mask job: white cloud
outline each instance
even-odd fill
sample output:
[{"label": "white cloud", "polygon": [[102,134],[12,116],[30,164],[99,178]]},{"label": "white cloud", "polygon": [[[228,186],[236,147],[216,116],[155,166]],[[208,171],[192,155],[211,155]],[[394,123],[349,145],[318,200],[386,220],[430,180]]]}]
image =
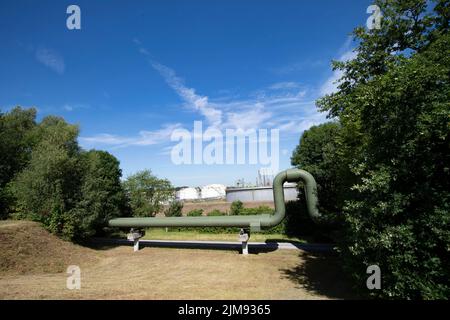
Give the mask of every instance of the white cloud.
[{"label": "white cloud", "polygon": [[[289,81],[275,83],[247,98],[232,96],[213,99],[205,95],[198,94],[196,89],[188,87],[182,78],[178,76],[174,70],[150,58],[150,53],[140,45],[140,40],[135,40],[139,52],[148,58],[150,64],[155,69],[182,100],[189,109],[200,114],[208,125],[202,129],[215,128],[220,130],[231,129],[241,129],[245,131],[249,129],[278,129],[287,135],[295,134],[298,138],[298,134],[312,126],[325,122],[326,118],[325,114],[319,113],[314,104],[315,97],[307,97],[309,93],[300,83]],[[102,134],[91,137],[80,138],[84,144],[106,144],[118,147],[131,146],[143,146],[170,142],[170,135],[174,129],[181,128],[181,124],[167,125],[161,129],[154,131],[140,131],[137,137],[125,137],[107,134]]]},{"label": "white cloud", "polygon": [[339,79],[343,76],[343,72],[340,70],[335,70],[332,75],[328,78],[327,79],[320,88],[320,93],[322,96],[330,94],[337,92],[339,83]]},{"label": "white cloud", "polygon": [[325,114],[318,113],[317,114],[310,117],[309,118],[297,119],[289,121],[279,126],[278,129],[283,132],[283,131],[286,132],[294,134],[299,134],[306,130],[307,130],[313,126],[318,125],[327,121]]},{"label": "white cloud", "polygon": [[59,74],[63,74],[65,70],[65,64],[63,59],[61,55],[59,55],[56,51],[46,48],[39,48],[36,52],[36,59],[41,63],[48,67],[54,71]]},{"label": "white cloud", "polygon": [[[62,108],[64,111],[71,112],[75,110],[84,109],[89,109],[90,107],[90,105],[81,103],[67,103],[63,105]],[[54,110],[59,112],[60,108],[48,107],[47,107],[48,111]]]},{"label": "white cloud", "polygon": [[[332,75],[328,78],[326,80],[321,86],[319,91],[322,96],[330,94],[337,92],[338,88],[339,82],[343,75],[343,71],[339,70],[335,70]],[[337,60],[344,62],[351,60],[355,58],[357,54],[352,47],[352,49],[348,49],[351,44],[351,38],[348,38],[340,50],[342,52]]]},{"label": "white cloud", "polygon": [[90,146],[95,145],[106,145],[118,147],[137,146],[145,146],[158,144],[170,141],[170,137],[173,131],[182,127],[178,122],[177,124],[169,124],[160,129],[152,131],[148,131],[144,130],[140,131],[138,135],[133,137],[126,137],[117,135],[113,135],[105,133],[99,134],[93,136],[87,137],[80,137],[80,142],[84,145]]},{"label": "white cloud", "polygon": [[171,88],[175,90],[178,95],[193,109],[200,112],[206,119],[211,127],[219,127],[222,121],[222,112],[210,104],[207,96],[201,96],[197,94],[193,88],[189,88],[184,85],[183,80],[176,75],[175,71],[170,68],[166,66],[156,62],[152,62],[153,68],[159,72],[163,76],[165,80]]},{"label": "white cloud", "polygon": [[95,144],[114,145],[121,145],[126,144],[131,141],[132,141],[132,139],[104,133],[100,134],[99,134],[89,137],[79,137],[80,141],[84,144]]},{"label": "white cloud", "polygon": [[277,82],[279,83],[275,83],[270,86],[269,85],[269,89],[275,90],[292,89],[300,88],[300,84],[296,82]]},{"label": "white cloud", "polygon": [[[171,88],[175,90],[179,96],[195,110],[205,117],[210,126],[220,129],[240,129],[244,130],[266,128],[264,129],[277,128],[286,133],[299,133],[313,125],[324,122],[326,118],[324,114],[317,112],[313,101],[304,100],[307,94],[307,90],[299,90],[302,86],[298,83],[294,82],[279,82],[268,86],[269,90],[276,90],[275,94],[260,90],[255,98],[241,99],[232,98],[228,101],[223,97],[218,101],[210,101],[209,97],[196,94],[195,89],[186,87],[182,79],[177,76],[174,70],[159,63],[152,62],[152,66],[162,75]],[[287,119],[283,116],[290,114]],[[311,119],[302,119],[306,116]]]},{"label": "white cloud", "polygon": [[245,130],[251,129],[255,129],[261,127],[264,123],[274,115],[271,112],[267,111],[262,103],[257,103],[252,107],[247,110],[238,112],[227,112],[227,121],[223,127],[228,128],[233,128]]}]

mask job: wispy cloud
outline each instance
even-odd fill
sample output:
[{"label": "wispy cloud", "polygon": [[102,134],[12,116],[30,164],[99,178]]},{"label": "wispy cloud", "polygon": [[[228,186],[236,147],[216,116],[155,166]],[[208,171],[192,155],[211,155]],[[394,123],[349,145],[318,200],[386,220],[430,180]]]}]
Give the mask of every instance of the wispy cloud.
[{"label": "wispy cloud", "polygon": [[275,128],[297,132],[293,125],[289,126],[284,126],[284,121],[277,121],[280,112],[286,112],[288,109],[295,114],[302,114],[305,107],[316,109],[310,102],[305,100],[306,92],[299,83],[291,82],[281,82],[272,84],[268,87],[269,91],[280,91],[275,93],[262,90],[253,98],[240,99],[232,98],[228,101],[222,96],[219,102],[206,96],[197,94],[195,89],[187,87],[184,83],[183,79],[177,76],[174,70],[164,65],[153,61],[152,65],[164,78],[169,85],[193,110],[197,111],[204,116],[210,126],[220,129],[230,128],[246,130],[251,129],[266,128],[270,125]]},{"label": "wispy cloud", "polygon": [[[147,58],[152,68],[157,71],[168,85],[181,99],[188,109],[199,114],[205,121],[208,127],[222,130],[227,129],[239,129],[243,130],[256,129],[278,129],[286,135],[294,135],[298,139],[298,134],[312,126],[326,121],[326,115],[318,112],[314,104],[315,97],[311,96],[307,88],[298,82],[288,81],[273,83],[255,93],[245,97],[232,95],[228,97],[222,95],[216,99],[198,93],[196,89],[186,85],[184,80],[171,68],[153,59],[149,51],[143,47],[141,41],[136,38],[132,40],[137,46],[139,52]],[[136,137],[126,137],[108,134],[100,134],[95,136],[80,138],[83,144],[103,144],[117,147],[134,146],[141,146],[168,143],[173,130],[184,127],[179,123],[172,125],[167,125],[157,131],[140,131]]]},{"label": "wispy cloud", "polygon": [[55,72],[59,74],[63,74],[65,70],[65,65],[64,60],[60,54],[53,50],[48,48],[40,48],[36,50],[35,56],[38,61],[51,69]]},{"label": "wispy cloud", "polygon": [[207,96],[203,96],[196,94],[195,89],[191,88],[185,86],[182,79],[177,76],[174,70],[168,67],[157,62],[151,62],[152,67],[160,73],[163,77],[169,86],[191,107],[196,111],[203,115],[211,126],[215,127],[219,127],[222,122],[222,112],[210,104]]},{"label": "wispy cloud", "polygon": [[[339,82],[343,75],[343,72],[340,70],[335,70],[330,77],[327,78],[320,88],[320,92],[321,96],[334,93],[338,90]],[[339,50],[340,54],[337,60],[343,62],[351,60],[355,58],[357,54],[352,47],[350,48],[352,42],[352,38],[348,37],[344,44]]]},{"label": "wispy cloud", "polygon": [[[90,107],[90,105],[77,103],[67,103],[63,105],[62,108],[64,111],[71,112],[75,110],[82,109],[89,109]],[[54,109],[58,110],[57,108]]]},{"label": "wispy cloud", "polygon": [[117,148],[125,147],[130,146],[146,146],[158,144],[170,141],[170,137],[173,131],[177,129],[181,128],[181,124],[177,123],[175,124],[167,124],[162,128],[157,130],[151,131],[144,130],[140,131],[138,135],[133,137],[128,137],[103,133],[88,137],[80,137],[79,139],[81,143],[85,146],[104,145],[113,146]]},{"label": "wispy cloud", "polygon": [[302,85],[296,82],[278,82],[269,86],[269,89],[276,90],[291,89],[300,88],[301,86]]}]

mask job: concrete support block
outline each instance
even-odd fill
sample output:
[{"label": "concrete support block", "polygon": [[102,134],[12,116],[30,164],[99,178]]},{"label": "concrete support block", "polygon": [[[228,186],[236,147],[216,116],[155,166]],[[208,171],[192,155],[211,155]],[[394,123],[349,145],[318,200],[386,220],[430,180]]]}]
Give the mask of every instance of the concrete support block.
[{"label": "concrete support block", "polygon": [[241,229],[239,235],[239,241],[241,241],[242,247],[242,254],[244,255],[248,255],[248,242],[250,235],[250,231],[246,229]]}]

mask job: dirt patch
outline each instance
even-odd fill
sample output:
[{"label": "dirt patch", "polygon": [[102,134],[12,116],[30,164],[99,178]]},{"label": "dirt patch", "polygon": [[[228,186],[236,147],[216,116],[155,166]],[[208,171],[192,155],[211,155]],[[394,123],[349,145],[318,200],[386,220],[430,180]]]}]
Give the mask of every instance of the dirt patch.
[{"label": "dirt patch", "polygon": [[97,251],[62,240],[43,229],[40,224],[34,222],[24,221],[2,221],[0,224],[0,274],[24,274],[53,273],[64,272],[68,266],[72,264],[79,265],[85,265],[98,262],[98,256]]}]

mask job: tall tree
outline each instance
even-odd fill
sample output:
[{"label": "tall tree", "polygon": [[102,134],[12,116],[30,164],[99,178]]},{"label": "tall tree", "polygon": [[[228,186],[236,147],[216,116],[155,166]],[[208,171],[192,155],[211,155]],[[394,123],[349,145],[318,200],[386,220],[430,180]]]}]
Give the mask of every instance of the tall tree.
[{"label": "tall tree", "polygon": [[13,193],[17,200],[17,208],[18,216],[40,221],[53,232],[67,238],[72,238],[76,231],[77,225],[76,217],[70,214],[70,210],[75,207],[80,198],[81,170],[78,155],[79,149],[77,143],[78,127],[66,123],[62,118],[54,117],[46,117],[35,129],[32,136],[36,143],[31,152],[31,158],[29,164],[16,177],[11,185]]},{"label": "tall tree", "polygon": [[129,211],[126,197],[120,181],[122,173],[119,165],[119,161],[112,155],[105,151],[91,150],[82,154],[83,179],[81,187],[81,199],[78,203],[75,212],[80,221],[80,237],[87,237],[96,234],[102,233],[107,225],[109,219],[121,216],[125,214]]},{"label": "tall tree", "polygon": [[436,1],[433,10],[427,10],[427,0],[381,0],[376,2],[384,13],[380,29],[357,28],[354,33],[357,40],[356,58],[347,62],[335,62],[334,67],[343,71],[338,91],[319,100],[318,107],[339,119],[342,129],[338,139],[342,165],[350,169],[353,174],[353,183],[346,185],[353,193],[347,197],[343,207],[345,222],[345,236],[341,244],[345,265],[361,288],[364,286],[367,275],[363,272],[368,265],[375,264],[380,266],[383,280],[382,289],[371,294],[387,297],[418,298],[448,298],[450,294],[450,269],[448,249],[450,245],[450,161],[449,148],[450,74],[449,1]]},{"label": "tall tree", "polygon": [[24,109],[17,107],[4,114],[0,114],[0,217],[6,217],[8,213],[11,200],[6,189],[7,184],[13,179],[16,174],[26,166],[30,159],[32,143],[31,134],[36,125],[35,119],[36,117],[36,108]]},{"label": "tall tree", "polygon": [[330,216],[331,219],[335,218],[335,214],[341,211],[345,195],[345,187],[346,183],[342,181],[343,173],[343,167],[341,166],[337,140],[341,128],[338,122],[329,122],[318,126],[314,126],[304,132],[301,137],[299,145],[295,149],[291,158],[291,164],[309,172],[314,176],[318,186],[319,201],[319,208],[322,214]]}]

